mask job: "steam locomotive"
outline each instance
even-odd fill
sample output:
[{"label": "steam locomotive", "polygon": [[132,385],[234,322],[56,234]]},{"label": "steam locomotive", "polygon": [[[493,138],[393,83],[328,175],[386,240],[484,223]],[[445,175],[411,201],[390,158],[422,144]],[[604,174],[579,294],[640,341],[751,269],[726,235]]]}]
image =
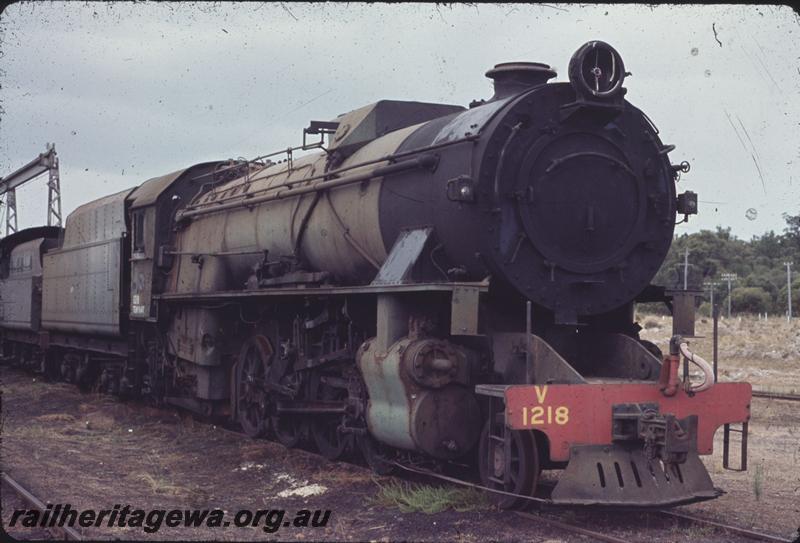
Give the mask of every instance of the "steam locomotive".
[{"label": "steam locomotive", "polygon": [[[548,65],[530,62],[500,63],[485,74],[494,81],[494,96],[464,106],[384,100],[325,121],[314,121],[303,131],[303,145],[249,161],[218,161],[193,165],[83,205],[68,216],[65,228],[42,227],[23,230],[0,241],[3,358],[86,388],[233,419],[249,437],[272,436],[289,448],[309,443],[331,460],[358,451],[380,473],[406,463],[437,466],[470,463],[502,507],[515,507],[535,494],[541,469],[564,469],[548,500],[556,504],[662,506],[712,498],[718,495],[698,455],[711,453],[716,428],[749,419],[750,385],[743,383],[697,383],[679,373],[681,356],[707,369],[687,348],[693,329],[693,299],[650,284],[670,246],[677,217],[698,211],[695,193],[676,194],[676,179],[689,165],[673,165],[652,121],[625,99],[625,68],[619,53],[603,41],[590,41],[578,49],[569,62],[569,82],[548,82],[557,75]],[[640,338],[632,311],[637,302],[663,301],[674,310],[675,333],[668,354]]]}]

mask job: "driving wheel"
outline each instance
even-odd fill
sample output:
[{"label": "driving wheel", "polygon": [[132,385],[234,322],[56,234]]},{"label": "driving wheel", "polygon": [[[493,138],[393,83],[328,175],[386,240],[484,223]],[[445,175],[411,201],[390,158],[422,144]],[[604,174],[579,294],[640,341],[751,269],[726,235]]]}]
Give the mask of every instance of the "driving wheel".
[{"label": "driving wheel", "polygon": [[[315,444],[319,452],[327,459],[334,460],[341,458],[352,445],[352,434],[342,434],[340,428],[344,421],[344,414],[338,415],[325,415],[314,417],[311,423],[311,433]],[[311,389],[311,399],[323,403],[346,403],[348,396],[347,388],[333,386],[327,380],[336,378],[329,375],[316,373],[312,378]]]},{"label": "driving wheel", "polygon": [[272,356],[272,350],[268,341],[263,335],[249,338],[242,347],[239,357],[236,375],[237,405],[237,415],[238,421],[246,435],[255,438],[264,436],[269,428],[268,408],[269,398],[266,382]]},{"label": "driving wheel", "polygon": [[[513,494],[531,496],[535,487],[539,472],[538,456],[532,433],[509,430],[504,424],[501,413],[500,418],[494,417],[487,420],[481,435],[479,446],[479,467],[482,484],[489,488]],[[521,507],[528,501],[523,498],[490,491],[490,498],[499,508],[508,509]]]}]

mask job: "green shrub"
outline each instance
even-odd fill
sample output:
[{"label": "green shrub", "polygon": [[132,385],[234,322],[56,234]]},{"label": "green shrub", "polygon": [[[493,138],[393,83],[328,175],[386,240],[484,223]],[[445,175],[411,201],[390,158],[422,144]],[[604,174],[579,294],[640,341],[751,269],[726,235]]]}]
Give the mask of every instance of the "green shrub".
[{"label": "green shrub", "polygon": [[761,313],[769,310],[771,303],[771,297],[765,290],[759,287],[740,287],[732,290],[731,299],[732,310],[736,312],[755,313]]}]

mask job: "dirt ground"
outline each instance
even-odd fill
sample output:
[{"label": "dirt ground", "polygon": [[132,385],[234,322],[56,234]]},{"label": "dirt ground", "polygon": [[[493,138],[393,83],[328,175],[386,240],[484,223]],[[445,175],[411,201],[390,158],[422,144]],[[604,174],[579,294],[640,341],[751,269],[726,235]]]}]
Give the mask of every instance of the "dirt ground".
[{"label": "dirt ground", "polygon": [[[315,454],[262,440],[256,441],[172,411],[128,405],[94,394],[82,394],[69,384],[44,383],[18,371],[2,368],[2,468],[37,495],[56,503],[69,503],[75,509],[111,509],[115,503],[145,509],[218,508],[232,513],[241,509],[285,509],[288,515],[302,509],[330,509],[332,513],[326,528],[284,528],[273,534],[266,534],[259,528],[165,528],[152,535],[135,528],[84,528],[79,531],[91,539],[221,540],[442,540],[477,541],[488,537],[514,540],[516,532],[504,514],[489,510],[466,513],[445,512],[433,516],[420,513],[401,514],[398,510],[372,504],[381,484],[387,484],[391,479],[375,477],[369,469],[348,463],[332,463]],[[15,539],[41,538],[41,531],[8,526],[14,504],[6,502],[8,491],[3,491],[3,525]],[[321,493],[302,497],[308,487]],[[540,530],[546,540],[549,530]]]},{"label": "dirt ground", "polygon": [[[176,412],[123,403],[108,397],[81,393],[71,385],[43,382],[26,373],[1,368],[2,392],[2,468],[39,496],[80,509],[111,509],[116,503],[144,509],[220,508],[231,514],[241,509],[286,509],[288,518],[301,509],[331,509],[330,521],[324,528],[283,527],[271,534],[256,528],[163,528],[155,534],[144,533],[141,528],[82,528],[83,534],[93,539],[178,540],[273,540],[442,541],[522,540],[553,543],[590,540],[482,505],[462,512],[405,513],[378,500],[382,487],[397,479],[374,476],[368,469],[352,463],[330,462],[315,454],[262,440],[257,441]],[[800,522],[800,403],[755,398],[752,405],[749,471],[740,473],[721,470],[721,431],[714,456],[705,459],[716,485],[728,491],[720,499],[678,508],[690,513],[795,538]],[[797,329],[774,332],[757,322],[731,322],[720,347],[724,379],[748,379],[758,387],[798,387],[800,383]],[[561,511],[553,516],[634,541],[658,543],[689,541],[738,541],[729,534],[649,514]],[[5,488],[2,495],[2,525],[17,539],[41,539],[41,530],[7,526],[13,509],[21,506]],[[751,343],[739,339],[745,328],[776,338],[759,338],[759,357],[746,350]],[[658,342],[669,336],[669,323],[648,316],[659,323],[647,329],[645,337]],[[701,340],[694,347],[709,358]]]}]

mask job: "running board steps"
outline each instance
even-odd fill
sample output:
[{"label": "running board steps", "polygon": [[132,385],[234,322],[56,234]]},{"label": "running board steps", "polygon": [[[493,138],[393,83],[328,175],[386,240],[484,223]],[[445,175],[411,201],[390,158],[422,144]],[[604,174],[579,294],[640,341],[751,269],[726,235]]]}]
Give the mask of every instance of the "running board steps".
[{"label": "running board steps", "polygon": [[[748,430],[749,423],[744,421],[739,428],[731,428],[731,424],[725,424],[723,428],[723,468],[732,471],[747,471],[747,465]],[[731,467],[730,462],[730,435],[732,432],[741,434],[740,444],[739,467]]]},{"label": "running board steps", "polygon": [[664,464],[658,459],[648,459],[640,449],[617,446],[598,445],[572,447],[569,463],[552,492],[551,500],[554,504],[653,507],[658,507],[711,499],[719,496],[722,492],[714,487],[706,469],[696,452],[690,450],[684,463],[676,464]]}]

